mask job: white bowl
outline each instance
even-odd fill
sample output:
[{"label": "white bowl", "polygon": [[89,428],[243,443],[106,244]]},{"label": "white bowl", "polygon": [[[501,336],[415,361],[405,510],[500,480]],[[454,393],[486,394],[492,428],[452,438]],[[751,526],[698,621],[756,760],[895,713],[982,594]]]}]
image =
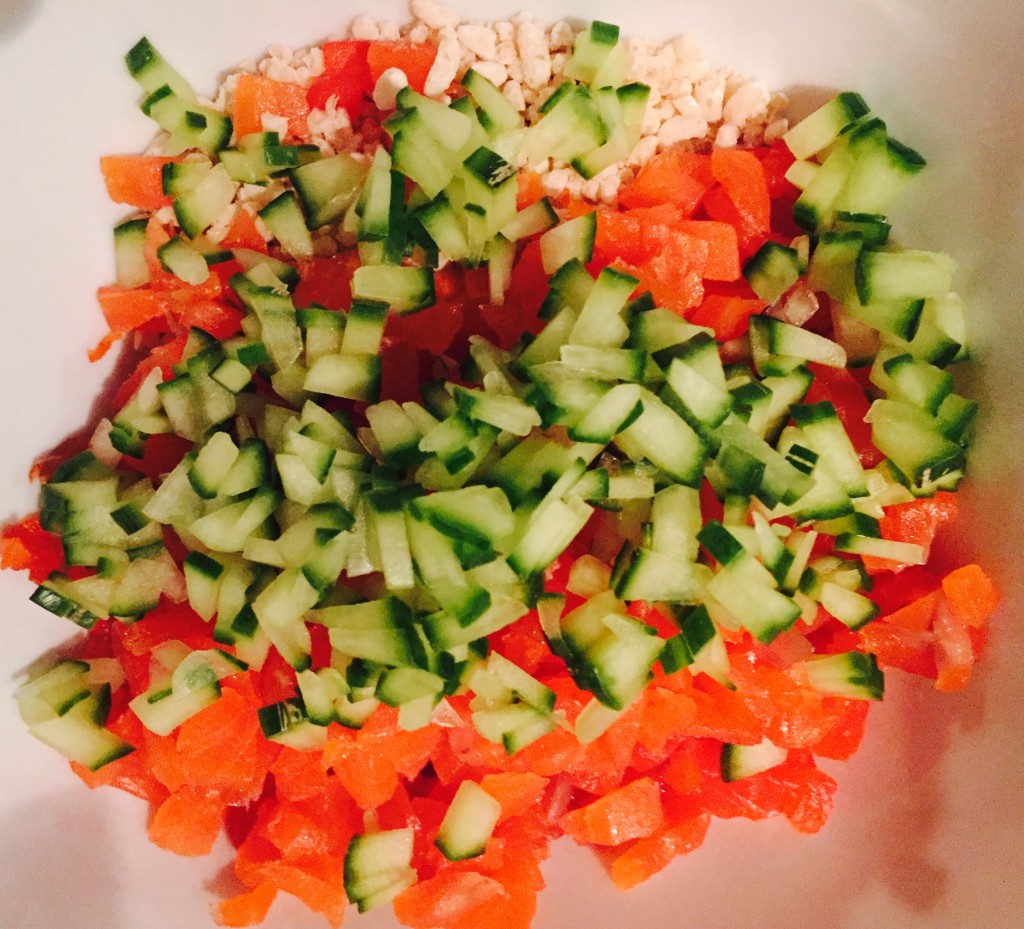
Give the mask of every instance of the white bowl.
[{"label": "white bowl", "polygon": [[[1016,620],[1024,604],[1021,377],[1024,336],[1018,265],[1024,250],[1024,179],[1019,94],[1024,23],[1018,0],[877,0],[871,3],[823,3],[818,0],[646,2],[548,0],[517,3],[452,0],[464,16],[491,19],[527,9],[546,19],[570,13],[620,23],[625,33],[657,39],[690,32],[714,64],[739,69],[805,101],[823,99],[825,90],[858,89],[887,120],[894,135],[925,153],[931,165],[896,214],[900,238],[915,247],[950,251],[961,264],[957,285],[968,301],[978,364],[963,379],[984,409],[963,511],[947,540],[959,559],[976,558],[991,571],[1003,593],[989,651],[967,693],[948,697],[893,672],[887,701],[872,714],[863,751],[850,763],[830,767],[840,784],[835,815],[820,835],[800,837],[784,823],[715,822],[704,847],[628,895],[615,891],[594,858],[563,840],[555,847],[535,923],[537,929],[604,929],[642,924],[710,929],[875,929],[1000,929],[1020,924],[1024,906],[1020,839],[1024,806],[1024,732],[1019,713],[1024,637]],[[138,151],[150,139],[150,124],[136,109],[136,89],[123,69],[122,54],[145,33],[199,89],[213,90],[219,72],[277,43],[299,46],[341,32],[349,16],[369,7],[378,16],[405,20],[404,3],[340,4],[333,0],[178,0],[174,3],[104,0],[103,5],[10,0],[0,8],[0,59],[5,101],[0,163],[8,182],[0,210],[4,339],[0,340],[3,439],[0,518],[18,518],[35,506],[26,475],[32,458],[84,424],[111,363],[89,365],[84,353],[104,332],[92,292],[112,277],[110,227],[121,211],[107,202],[96,161],[102,153]],[[19,669],[72,635],[71,628],[28,603],[29,581],[6,572],[0,578],[5,637],[0,678],[0,925],[14,929],[45,929],[64,923],[83,929],[201,929],[209,923],[210,887],[229,855],[221,846],[211,859],[181,859],[147,844],[142,803],[114,791],[87,792],[56,755],[26,735],[10,697]],[[268,929],[313,929],[324,922],[282,899],[271,910]],[[395,925],[389,913],[373,913],[348,924],[368,929]]]}]

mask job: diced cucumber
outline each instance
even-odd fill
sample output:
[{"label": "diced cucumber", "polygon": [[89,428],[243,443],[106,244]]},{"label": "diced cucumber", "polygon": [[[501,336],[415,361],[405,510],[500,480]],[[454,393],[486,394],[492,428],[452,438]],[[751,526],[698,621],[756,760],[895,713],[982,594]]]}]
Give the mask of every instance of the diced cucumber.
[{"label": "diced cucumber", "polygon": [[746,745],[723,743],[720,758],[720,768],[723,781],[730,782],[753,776],[782,764],[788,756],[788,751],[772,743],[767,737],[755,745]]},{"label": "diced cucumber", "polygon": [[357,835],[351,839],[345,857],[343,871],[345,892],[349,900],[356,903],[358,910],[362,913],[388,902],[417,880],[416,871],[411,867],[414,833],[411,827]]},{"label": "diced cucumber", "polygon": [[353,295],[356,299],[386,303],[394,311],[401,314],[411,313],[434,304],[435,297],[433,272],[427,268],[380,266],[363,266],[357,269],[353,277],[352,288]]},{"label": "diced cucumber", "polygon": [[233,181],[221,164],[213,167],[197,186],[174,199],[174,211],[183,232],[190,237],[194,237],[203,232],[218,219],[231,204],[234,199],[237,188],[237,182]]},{"label": "diced cucumber", "polygon": [[313,254],[313,243],[306,221],[295,193],[286,190],[260,210],[258,214],[279,243],[284,251],[296,258],[311,258]]},{"label": "diced cucumber", "polygon": [[769,240],[763,244],[743,266],[743,274],[758,297],[768,304],[774,304],[796,282],[803,270],[801,259],[796,249]]},{"label": "diced cucumber", "polygon": [[434,844],[449,861],[460,861],[480,856],[486,851],[487,845],[502,812],[501,804],[474,781],[464,780],[459,786],[441,823]]},{"label": "diced cucumber", "polygon": [[597,225],[597,212],[593,211],[563,222],[544,233],[540,239],[542,261],[545,273],[551,275],[568,262],[574,259],[585,265],[592,261]]},{"label": "diced cucumber", "polygon": [[293,168],[289,175],[295,190],[302,203],[308,227],[312,229],[318,229],[341,218],[358,197],[366,178],[367,167],[347,153],[340,153]]},{"label": "diced cucumber", "polygon": [[77,762],[94,771],[132,752],[135,748],[104,727],[109,701],[109,688],[101,688],[75,703],[63,714],[31,724],[28,730],[33,736],[71,760]]},{"label": "diced cucumber", "polygon": [[807,159],[831,145],[847,127],[868,113],[868,107],[860,95],[848,92],[838,94],[787,131],[782,138],[796,159]]},{"label": "diced cucumber", "polygon": [[854,651],[818,657],[796,663],[793,668],[806,674],[812,687],[826,695],[865,700],[881,700],[884,692],[884,678],[874,655]]}]

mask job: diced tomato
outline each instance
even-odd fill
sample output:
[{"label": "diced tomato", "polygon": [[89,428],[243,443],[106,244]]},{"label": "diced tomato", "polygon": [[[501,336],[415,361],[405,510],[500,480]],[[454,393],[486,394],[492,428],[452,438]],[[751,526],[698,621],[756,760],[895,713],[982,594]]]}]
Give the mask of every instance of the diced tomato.
[{"label": "diced tomato", "polygon": [[417,43],[406,41],[372,41],[369,46],[367,55],[371,84],[375,86],[381,75],[390,68],[398,68],[404,72],[412,88],[421,94],[437,54],[437,46],[430,43]]},{"label": "diced tomato", "polygon": [[669,203],[679,208],[686,217],[693,216],[706,193],[715,183],[709,156],[670,149],[657,155],[641,168],[636,177],[620,192],[619,201],[624,207],[652,206]]},{"label": "diced tomato", "polygon": [[604,265],[615,259],[620,259],[631,264],[639,264],[648,259],[652,254],[645,245],[643,239],[643,227],[637,213],[633,211],[622,211],[604,208],[597,211],[597,226],[595,238],[595,255],[599,264]]},{"label": "diced tomato", "polygon": [[458,301],[439,300],[434,305],[415,313],[404,315],[392,314],[388,318],[384,335],[389,344],[403,344],[411,348],[435,354],[442,354],[450,347],[464,320],[464,308],[462,303]]},{"label": "diced tomato", "polygon": [[589,804],[565,815],[559,823],[564,832],[581,844],[615,846],[631,840],[652,835],[661,827],[664,818],[660,788],[656,781],[649,778],[640,778],[627,785],[609,793]]},{"label": "diced tomato", "polygon": [[813,747],[814,754],[821,757],[839,760],[848,760],[859,747],[864,735],[866,721],[870,706],[869,701],[859,700],[850,700],[838,719]]},{"label": "diced tomato", "polygon": [[188,333],[182,333],[173,339],[150,349],[148,354],[139,363],[135,370],[124,382],[115,394],[113,402],[116,409],[123,407],[131,398],[145,379],[154,368],[161,368],[163,381],[173,376],[172,367],[180,361]]},{"label": "diced tomato", "polygon": [[639,742],[649,751],[659,758],[665,755],[667,746],[690,731],[690,727],[697,714],[696,704],[689,694],[674,692],[658,687],[650,687],[644,697],[643,708],[638,735]]},{"label": "diced tomato", "polygon": [[549,780],[532,772],[506,772],[486,775],[480,780],[480,786],[501,804],[501,820],[525,815],[535,808],[545,793]]},{"label": "diced tomato", "polygon": [[691,729],[692,734],[740,744],[757,744],[764,736],[764,726],[747,706],[741,695],[705,675],[695,677],[692,695],[698,710],[697,717]]},{"label": "diced tomato", "polygon": [[973,628],[982,628],[999,604],[999,595],[993,583],[979,566],[971,564],[953,570],[942,579],[942,589],[954,617],[965,626]]},{"label": "diced tomato", "polygon": [[359,266],[358,255],[354,252],[348,251],[330,258],[314,259],[302,262],[299,267],[300,280],[295,289],[294,296],[295,305],[299,307],[307,307],[315,304],[331,310],[348,309],[351,305],[351,283],[355,270]]},{"label": "diced tomato", "polygon": [[711,817],[698,801],[688,800],[667,804],[667,821],[664,828],[652,836],[640,839],[632,843],[611,862],[610,872],[613,881],[620,890],[627,890],[645,881],[660,871],[677,857],[695,850],[703,843],[709,826]]},{"label": "diced tomato", "polygon": [[179,311],[176,307],[172,312],[177,321],[184,329],[197,328],[220,340],[225,340],[239,333],[244,315],[243,311],[222,301],[216,300],[188,301]]},{"label": "diced tomato", "polygon": [[736,149],[716,149],[711,156],[711,166],[713,175],[737,210],[742,221],[741,233],[745,236],[767,236],[770,230],[770,199],[764,165],[750,150]]},{"label": "diced tomato", "polygon": [[872,443],[870,425],[864,420],[871,404],[860,384],[848,369],[836,368],[813,363],[809,367],[814,377],[804,401],[809,404],[827,400],[831,402],[864,467],[869,468],[876,466],[884,457]]},{"label": "diced tomato", "polygon": [[402,892],[394,901],[394,912],[401,923],[414,929],[461,929],[466,926],[475,911],[495,900],[507,903],[508,895],[502,883],[495,878],[472,871],[445,871],[428,880],[422,880]]},{"label": "diced tomato", "polygon": [[[884,516],[879,520],[882,538],[922,546],[926,558],[940,525],[956,516],[957,498],[954,493],[941,491],[930,498],[922,498],[886,507]],[[865,555],[863,560],[866,568],[873,573],[888,570],[899,570],[905,567],[904,563]]]},{"label": "diced tomato", "polygon": [[704,294],[703,273],[708,261],[708,243],[702,239],[682,234],[670,236],[664,248],[653,257],[636,268],[627,267],[626,271],[634,272],[639,278],[641,288],[650,290],[657,304],[668,308],[682,315],[689,315],[688,311],[700,304]]},{"label": "diced tomato", "polygon": [[173,157],[138,155],[101,156],[100,167],[109,196],[114,202],[129,205],[146,211],[156,211],[171,204],[171,198],[163,192],[162,171],[164,164],[181,161],[181,157]]},{"label": "diced tomato", "polygon": [[225,248],[245,248],[265,252],[267,248],[266,242],[257,229],[254,218],[246,209],[239,207],[235,211],[231,224],[220,245]]},{"label": "diced tomato", "polygon": [[308,137],[307,117],[310,109],[303,86],[294,82],[277,81],[256,73],[244,72],[236,83],[233,122],[236,136],[240,137],[263,130],[262,118],[267,114],[288,119],[288,133],[281,141],[302,141]]},{"label": "diced tomato", "polygon": [[212,648],[211,626],[195,613],[187,603],[175,603],[164,598],[158,606],[141,619],[126,628],[122,637],[125,647],[135,655],[145,655],[162,642],[172,640],[181,640],[194,649]]},{"label": "diced tomato", "polygon": [[186,784],[167,797],[156,810],[149,824],[148,835],[154,844],[184,856],[201,856],[210,852],[222,828],[225,804],[217,797]]},{"label": "diced tomato", "polygon": [[937,590],[917,599],[893,612],[886,614],[885,618],[888,622],[902,627],[909,630],[926,631],[931,628],[939,601],[942,596],[941,591]]},{"label": "diced tomato", "polygon": [[601,266],[619,258],[628,264],[639,265],[651,259],[666,248],[675,236],[683,217],[679,209],[671,204],[663,204],[656,206],[646,206],[624,211],[601,207],[597,212],[598,219],[595,240],[595,256]]},{"label": "diced tomato", "polygon": [[949,692],[960,690],[967,686],[975,660],[974,649],[969,627],[955,615],[944,595],[939,598],[933,621],[933,629],[935,636],[936,688],[941,691]]},{"label": "diced tomato", "polygon": [[912,674],[933,679],[938,675],[932,649],[934,637],[931,631],[911,629],[879,619],[868,624],[857,633],[860,650],[874,655],[882,668],[896,668]]},{"label": "diced tomato", "polygon": [[157,479],[170,472],[193,447],[193,443],[173,433],[150,435],[144,442],[142,459],[127,458],[126,460],[131,468],[153,479]]},{"label": "diced tomato", "polygon": [[244,927],[256,925],[264,921],[278,892],[276,886],[270,881],[264,881],[252,889],[223,900],[218,903],[215,913],[216,923],[226,927]]},{"label": "diced tomato", "polygon": [[762,147],[754,150],[762,165],[769,196],[773,201],[782,198],[795,198],[799,192],[785,176],[796,159],[785,142],[780,139],[768,146]]},{"label": "diced tomato", "polygon": [[686,316],[694,324],[712,328],[717,339],[723,343],[744,335],[748,331],[750,317],[759,313],[765,309],[764,301],[752,294],[746,297],[717,292],[707,289],[700,303]]},{"label": "diced tomato", "polygon": [[43,530],[36,513],[15,523],[4,526],[0,538],[0,569],[27,570],[31,581],[40,584],[52,573],[64,566],[64,552],[60,536]]},{"label": "diced tomato", "polygon": [[276,703],[294,696],[297,691],[297,680],[295,670],[285,661],[276,648],[272,648],[259,671],[257,687],[263,705]]},{"label": "diced tomato", "polygon": [[159,293],[148,289],[126,289],[115,286],[105,286],[98,289],[97,298],[110,331],[108,336],[90,353],[90,360],[96,361],[105,354],[114,341],[140,325],[163,314],[165,304]]},{"label": "diced tomato", "polygon": [[517,196],[517,209],[522,210],[542,199],[545,195],[542,176],[537,172],[524,167],[516,176],[518,189]]},{"label": "diced tomato", "polygon": [[741,273],[737,233],[734,227],[726,223],[711,221],[690,220],[681,222],[675,227],[679,234],[688,235],[706,242],[708,247],[708,258],[702,270],[702,276],[707,280],[728,282],[739,280]]},{"label": "diced tomato", "polygon": [[[236,688],[228,685],[225,679],[221,697],[185,721],[175,735],[162,740],[147,738],[147,748],[159,752],[153,759],[153,772],[173,792],[186,784],[216,794],[226,804],[245,804],[259,796],[268,770],[281,747],[264,739],[256,715],[256,707]],[[225,744],[231,744],[231,753],[224,753]]]},{"label": "diced tomato", "polygon": [[326,109],[327,101],[334,96],[337,106],[345,110],[351,119],[359,113],[372,93],[374,84],[368,61],[369,42],[356,40],[328,41],[322,48],[325,72],[313,80],[307,92],[307,102],[312,109]]}]

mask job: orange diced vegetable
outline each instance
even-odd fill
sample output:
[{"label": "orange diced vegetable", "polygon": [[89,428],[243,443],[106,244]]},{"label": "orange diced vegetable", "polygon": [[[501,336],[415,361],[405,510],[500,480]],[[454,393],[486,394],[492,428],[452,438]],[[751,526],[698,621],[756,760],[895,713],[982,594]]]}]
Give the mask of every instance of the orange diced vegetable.
[{"label": "orange diced vegetable", "polygon": [[239,137],[263,131],[262,117],[267,114],[288,119],[287,140],[304,140],[309,135],[305,120],[310,110],[305,91],[301,84],[273,80],[262,75],[246,72],[239,77],[235,90],[235,102],[233,114],[234,132]]},{"label": "orange diced vegetable", "polygon": [[560,825],[567,834],[579,843],[609,846],[616,846],[632,840],[653,835],[660,827],[664,819],[660,786],[652,778],[640,778],[623,787],[609,793],[590,804],[567,814],[560,821]]},{"label": "orange diced vegetable", "polygon": [[171,203],[171,198],[164,194],[162,180],[162,168],[166,163],[180,161],[179,157],[136,155],[101,156],[100,165],[109,196],[114,202],[133,206],[140,209],[156,211]]}]

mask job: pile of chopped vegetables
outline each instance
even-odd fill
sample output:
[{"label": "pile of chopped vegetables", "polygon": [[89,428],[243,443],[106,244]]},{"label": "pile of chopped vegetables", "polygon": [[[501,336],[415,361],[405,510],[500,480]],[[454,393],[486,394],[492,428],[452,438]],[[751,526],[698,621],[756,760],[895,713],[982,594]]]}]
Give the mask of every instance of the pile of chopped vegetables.
[{"label": "pile of chopped vegetables", "polygon": [[[836,785],[817,760],[850,758],[890,669],[932,678],[942,692],[966,686],[997,597],[982,568],[969,564],[943,574],[928,565],[935,534],[954,516],[975,403],[954,392],[949,366],[966,358],[966,317],[949,256],[901,247],[890,238],[889,203],[924,165],[853,92],[838,95],[773,143],[744,148],[668,147],[649,160],[610,205],[544,194],[538,166],[566,165],[586,179],[624,161],[641,141],[649,88],[627,80],[618,28],[598,21],[576,35],[561,83],[530,122],[486,76],[470,68],[442,99],[420,93],[436,50],[427,43],[349,41],[324,45],[325,70],[305,85],[243,74],[225,110],[206,104],[145,38],[125,58],[160,133],[155,154],[105,157],[101,166],[112,198],[137,210],[114,230],[117,282],[98,293],[110,331],[94,358],[123,338],[134,365],[86,449],[39,460],[40,511],[3,530],[2,566],[29,572],[37,605],[87,630],[75,653],[24,684],[17,701],[31,733],[66,755],[85,784],[124,789],[151,804],[150,839],[179,855],[205,855],[224,832],[234,846],[239,893],[216,905],[221,926],[256,925],[282,891],[339,925],[350,902],[362,911],[388,904],[408,927],[530,926],[551,841],[562,835],[601,850],[615,885],[629,889],[700,845],[713,818],[785,816],[800,832],[817,832],[829,817]],[[379,132],[369,151],[326,154],[308,141],[301,115],[328,101]],[[385,113],[373,101],[384,72],[397,67],[409,77]],[[313,243],[325,229],[347,246],[323,257]],[[255,209],[252,191],[273,184],[281,192]]]}]

